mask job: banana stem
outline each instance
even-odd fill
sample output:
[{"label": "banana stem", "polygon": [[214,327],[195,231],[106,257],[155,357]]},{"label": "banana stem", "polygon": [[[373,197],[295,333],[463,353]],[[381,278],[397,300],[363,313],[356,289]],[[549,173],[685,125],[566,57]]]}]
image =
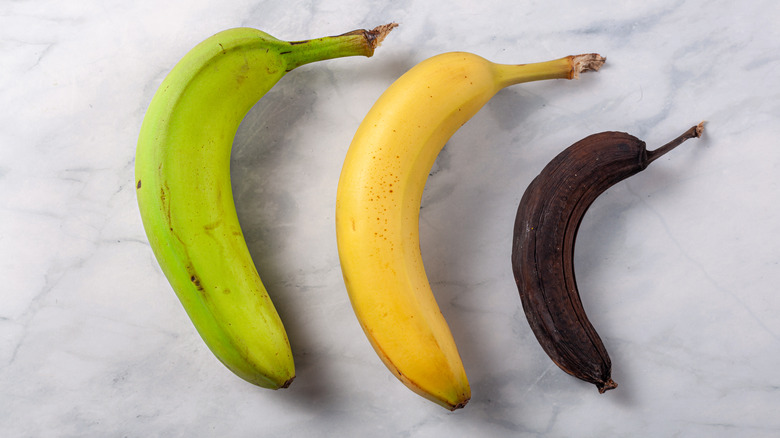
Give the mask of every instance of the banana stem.
[{"label": "banana stem", "polygon": [[703,121],[697,125],[692,127],[684,133],[668,143],[652,151],[647,152],[647,162],[648,166],[652,162],[689,139],[701,137],[703,130],[704,121]]},{"label": "banana stem", "polygon": [[282,53],[287,61],[287,71],[308,63],[330,59],[353,56],[363,56],[370,57],[374,54],[374,50],[378,47],[391,30],[398,26],[396,23],[389,23],[370,30],[360,29],[339,35],[301,41],[290,42],[290,51]]},{"label": "banana stem", "polygon": [[570,56],[549,61],[527,64],[496,64],[499,84],[503,87],[525,82],[552,79],[578,79],[580,74],[589,71],[598,71],[605,62],[606,58],[598,54],[593,53]]}]

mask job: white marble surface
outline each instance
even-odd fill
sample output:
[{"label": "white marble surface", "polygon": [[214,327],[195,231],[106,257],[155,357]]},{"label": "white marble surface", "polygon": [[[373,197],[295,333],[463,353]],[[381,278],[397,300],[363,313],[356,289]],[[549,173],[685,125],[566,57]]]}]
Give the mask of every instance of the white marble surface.
[{"label": "white marble surface", "polygon": [[[780,435],[780,265],[779,187],[780,139],[780,8],[776,1],[676,0],[641,2],[499,0],[491,2],[447,1],[204,1],[5,1],[0,4],[0,305],[0,428],[3,437],[210,437],[214,436],[309,437],[604,437],[775,437]],[[135,142],[144,111],[159,81],[185,52],[205,37],[232,26],[252,26],[291,41],[399,21],[400,25],[371,59],[351,58],[302,67],[285,78],[248,116],[235,142],[233,177],[238,210],[257,264],[288,328],[299,375],[290,389],[274,392],[247,385],[220,365],[198,337],[153,258],[137,213],[133,183]],[[519,85],[502,92],[454,136],[441,155],[426,188],[421,219],[422,251],[431,282],[458,344],[472,385],[473,397],[466,409],[451,413],[411,393],[385,369],[365,339],[350,308],[339,270],[333,221],[335,190],[342,161],[357,124],[385,87],[410,66],[431,55],[452,50],[470,51],[500,62],[532,62],[593,50],[609,57],[605,68],[578,81]],[[508,259],[515,208],[527,184],[552,156],[581,137],[604,130],[624,130],[658,146],[704,118],[709,122],[703,139],[690,141],[643,172],[608,191],[591,208],[580,231],[575,263],[585,306],[612,357],[617,390],[602,395],[556,368],[537,345],[523,316]]]}]

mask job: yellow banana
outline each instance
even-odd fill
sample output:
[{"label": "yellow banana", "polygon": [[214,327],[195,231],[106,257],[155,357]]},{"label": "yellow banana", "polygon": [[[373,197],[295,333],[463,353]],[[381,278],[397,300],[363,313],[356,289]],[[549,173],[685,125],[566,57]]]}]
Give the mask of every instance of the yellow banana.
[{"label": "yellow banana", "polygon": [[138,203],[145,231],[158,262],[200,335],[217,358],[235,374],[254,384],[271,389],[287,387],[295,376],[293,357],[284,327],[260,279],[245,242],[235,209],[230,180],[230,157],[233,140],[244,115],[277,81],[294,68],[311,62],[347,56],[372,56],[375,48],[395,25],[391,24],[370,31],[360,30],[337,36],[294,42],[281,41],[257,29],[239,28],[223,31],[203,41],[184,56],[161,83],[146,112],[137,144],[135,173]]},{"label": "yellow banana", "polygon": [[502,88],[516,83],[549,79],[570,79],[578,77],[580,72],[599,69],[606,59],[596,54],[572,56],[540,63],[517,65],[496,64],[473,54],[457,52],[441,54],[425,60],[405,73],[383,93],[361,123],[348,150],[338,184],[336,214],[337,243],[344,280],[355,314],[374,349],[391,372],[414,392],[451,410],[464,407],[472,394],[455,342],[436,302],[424,270],[419,242],[419,215],[422,192],[430,170],[438,154],[450,137]]}]

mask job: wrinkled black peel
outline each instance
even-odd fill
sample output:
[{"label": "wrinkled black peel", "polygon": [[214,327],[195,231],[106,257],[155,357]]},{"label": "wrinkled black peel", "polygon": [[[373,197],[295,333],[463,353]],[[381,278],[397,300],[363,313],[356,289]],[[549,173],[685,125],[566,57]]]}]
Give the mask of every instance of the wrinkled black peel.
[{"label": "wrinkled black peel", "polygon": [[553,158],[527,188],[519,205],[514,227],[512,265],[523,308],[531,328],[544,351],[562,370],[582,380],[595,384],[601,394],[618,386],[611,378],[611,361],[600,337],[588,319],[582,305],[576,282],[573,261],[577,232],[585,213],[598,196],[615,184],[645,169],[650,163],[688,139],[701,136],[703,124],[699,124],[669,143],[650,152],[642,140],[623,132],[604,132],[586,137],[569,147]]}]

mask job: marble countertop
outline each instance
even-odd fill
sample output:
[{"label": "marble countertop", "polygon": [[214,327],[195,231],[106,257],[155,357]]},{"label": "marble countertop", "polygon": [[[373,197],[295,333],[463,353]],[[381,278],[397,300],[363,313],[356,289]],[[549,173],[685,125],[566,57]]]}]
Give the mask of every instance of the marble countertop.
[{"label": "marble countertop", "polygon": [[[209,437],[213,436],[310,437],[606,437],[775,437],[780,435],[780,231],[778,185],[780,170],[780,8],[776,1],[666,0],[651,2],[428,1],[151,1],[45,1],[0,3],[0,278],[0,429],[6,437]],[[238,212],[255,262],[285,322],[294,350],[297,378],[290,388],[274,392],[248,385],[219,364],[196,333],[152,256],[137,210],[133,177],[135,144],[145,110],[159,82],[183,54],[206,37],[230,27],[252,26],[285,40],[300,40],[393,22],[400,23],[372,58],[350,58],[304,66],[285,77],[247,116],[234,143],[232,176]],[[446,145],[426,186],[421,213],[421,247],[431,284],[463,357],[474,395],[466,408],[451,413],[412,393],[392,376],[371,349],[354,316],[341,277],[335,241],[334,201],[341,165],[355,129],[380,93],[409,67],[430,56],[452,50],[470,51],[501,63],[524,63],[595,51],[607,57],[606,67],[577,81],[522,84],[502,91]],[[592,205],[580,230],[575,261],[584,306],[611,354],[617,389],[604,394],[558,370],[540,348],[524,318],[509,260],[514,213],[526,185],[559,150],[590,134],[608,130],[626,131],[657,147],[703,119],[707,121],[703,139],[689,141],[640,174],[613,187]]]}]

